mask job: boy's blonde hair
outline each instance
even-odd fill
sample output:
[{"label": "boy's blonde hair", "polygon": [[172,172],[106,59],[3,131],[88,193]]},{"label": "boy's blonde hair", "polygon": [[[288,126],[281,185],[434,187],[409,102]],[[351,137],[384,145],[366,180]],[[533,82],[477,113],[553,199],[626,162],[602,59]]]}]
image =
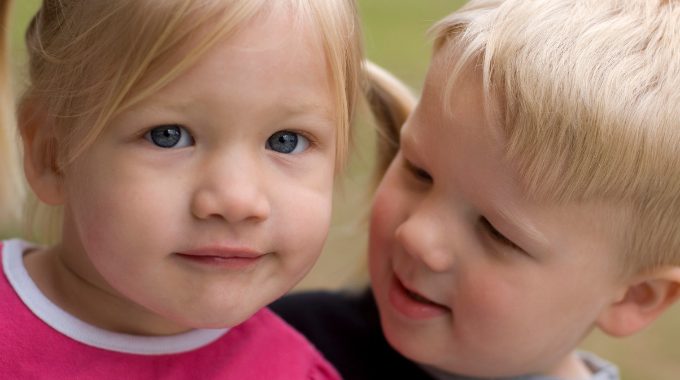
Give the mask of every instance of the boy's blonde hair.
[{"label": "boy's blonde hair", "polygon": [[[355,3],[351,0],[297,0],[279,1],[257,0],[87,0],[44,0],[42,6],[31,22],[26,35],[29,58],[29,83],[19,108],[20,119],[28,122],[39,110],[45,128],[53,128],[58,139],[57,170],[67,165],[93,142],[114,116],[152,94],[177,77],[200,58],[215,42],[230,35],[256,16],[265,12],[280,12],[290,8],[298,21],[311,23],[319,33],[334,86],[337,108],[337,168],[344,163],[349,143],[350,122],[354,112],[361,60],[360,32]],[[291,28],[300,27],[293,22]]]},{"label": "boy's blonde hair", "polygon": [[[18,143],[15,132],[14,104],[9,75],[9,62],[8,58],[9,40],[6,33],[0,40],[0,232],[8,232],[4,229],[14,228],[19,218],[23,195],[23,183],[21,179],[18,160]],[[11,1],[1,1],[0,6],[0,30],[8,29],[11,10]]]},{"label": "boy's blonde hair", "polygon": [[435,38],[435,54],[445,55],[454,62],[447,91],[455,91],[455,80],[465,67],[476,67],[483,74],[483,86],[488,99],[499,99],[502,103],[497,117],[508,139],[507,153],[510,160],[517,165],[529,195],[548,201],[607,202],[619,207],[631,222],[622,245],[625,251],[622,274],[630,274],[669,265],[680,265],[680,102],[680,2],[672,0],[588,0],[575,1],[473,0],[457,12],[437,23],[431,31]]}]

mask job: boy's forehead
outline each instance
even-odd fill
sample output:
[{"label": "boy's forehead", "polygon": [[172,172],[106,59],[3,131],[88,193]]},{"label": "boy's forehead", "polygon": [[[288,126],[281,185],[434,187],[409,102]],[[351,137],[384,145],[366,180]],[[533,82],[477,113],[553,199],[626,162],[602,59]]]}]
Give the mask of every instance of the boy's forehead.
[{"label": "boy's forehead", "polygon": [[482,71],[477,65],[468,63],[460,64],[460,56],[457,50],[435,53],[430,66],[426,78],[421,101],[418,107],[429,118],[438,118],[442,128],[446,128],[452,125],[461,125],[486,139],[490,139],[505,150],[508,140],[506,135],[501,111],[502,101],[502,94],[485,90]]},{"label": "boy's forehead", "polygon": [[[522,175],[518,165],[507,155],[508,139],[500,120],[498,108],[500,103],[494,94],[485,95],[481,71],[468,65],[455,76],[450,75],[455,65],[450,54],[435,54],[429,69],[421,99],[411,121],[406,123],[402,131],[402,147],[407,157],[428,170],[445,169],[433,174],[436,180],[458,184],[458,188],[484,207],[518,231],[539,250],[546,252],[555,252],[570,239],[590,236],[589,231],[597,231],[601,238],[594,239],[591,244],[614,246],[625,239],[608,239],[614,235],[618,237],[625,228],[625,208],[601,202],[561,202],[527,191],[527,178]],[[614,219],[623,222],[616,226],[606,221]],[[569,233],[561,236],[560,231]]]}]

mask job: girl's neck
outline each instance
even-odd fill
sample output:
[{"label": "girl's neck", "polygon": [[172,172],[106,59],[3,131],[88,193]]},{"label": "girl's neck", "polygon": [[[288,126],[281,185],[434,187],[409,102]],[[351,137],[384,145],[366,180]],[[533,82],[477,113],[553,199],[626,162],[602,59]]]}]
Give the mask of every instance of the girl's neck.
[{"label": "girl's neck", "polygon": [[188,329],[171,322],[146,309],[139,306],[108,287],[103,279],[89,279],[79,275],[80,271],[77,266],[92,265],[88,263],[72,263],[62,246],[57,245],[46,249],[36,249],[25,254],[24,261],[27,272],[36,285],[47,298],[66,312],[83,321],[94,326],[114,332],[138,335],[172,335],[188,331]]}]

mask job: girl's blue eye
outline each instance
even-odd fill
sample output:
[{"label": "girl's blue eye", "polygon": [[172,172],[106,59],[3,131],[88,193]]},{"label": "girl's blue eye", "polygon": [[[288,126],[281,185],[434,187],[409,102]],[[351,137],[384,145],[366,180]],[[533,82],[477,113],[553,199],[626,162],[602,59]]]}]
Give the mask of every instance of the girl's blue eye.
[{"label": "girl's blue eye", "polygon": [[156,127],[147,132],[144,137],[149,141],[159,147],[164,148],[181,148],[193,145],[194,141],[190,133],[183,127],[175,124],[165,125]]},{"label": "girl's blue eye", "polygon": [[272,150],[284,154],[296,154],[305,151],[309,146],[309,140],[300,134],[295,132],[287,131],[278,131],[270,136],[267,140],[266,145],[266,149]]}]

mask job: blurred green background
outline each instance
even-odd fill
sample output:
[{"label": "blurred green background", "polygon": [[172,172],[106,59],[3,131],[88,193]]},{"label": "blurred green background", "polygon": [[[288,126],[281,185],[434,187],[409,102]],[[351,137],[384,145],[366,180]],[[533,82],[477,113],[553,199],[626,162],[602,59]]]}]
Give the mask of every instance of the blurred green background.
[{"label": "blurred green background", "polygon": [[[374,141],[369,117],[363,111],[359,118],[355,136],[355,146],[348,169],[339,182],[336,195],[334,220],[327,247],[313,270],[296,289],[323,288],[334,289],[362,284],[366,281],[364,260],[366,243],[367,220],[370,204],[372,162]],[[464,1],[430,0],[419,1],[409,0],[358,0],[365,34],[365,47],[368,57],[397,75],[416,91],[420,90],[429,59],[430,45],[425,33],[432,23],[457,8]],[[650,328],[632,337],[621,339],[613,339],[596,332],[582,346],[620,365],[623,380],[680,380],[680,306],[676,305]],[[12,41],[12,56],[19,73],[23,65],[24,59],[21,39],[26,23],[38,5],[38,0],[16,0],[14,9]],[[0,230],[0,237],[6,237],[10,232]],[[17,82],[20,88],[21,78]]]}]

